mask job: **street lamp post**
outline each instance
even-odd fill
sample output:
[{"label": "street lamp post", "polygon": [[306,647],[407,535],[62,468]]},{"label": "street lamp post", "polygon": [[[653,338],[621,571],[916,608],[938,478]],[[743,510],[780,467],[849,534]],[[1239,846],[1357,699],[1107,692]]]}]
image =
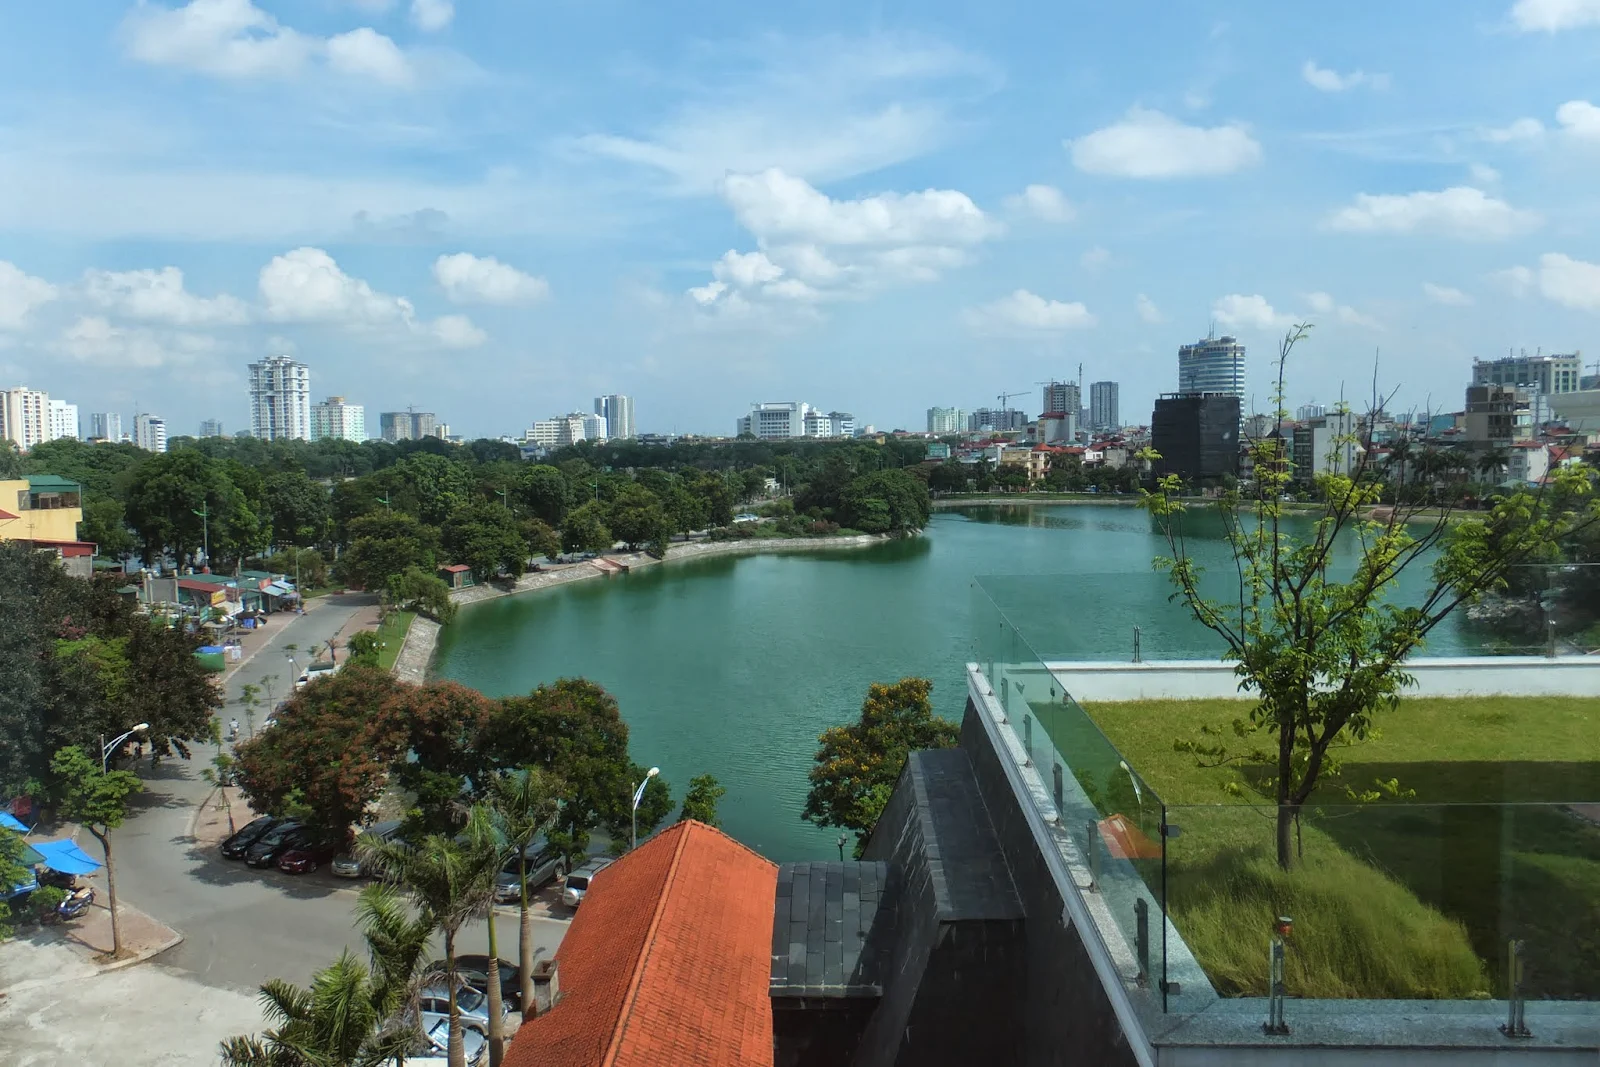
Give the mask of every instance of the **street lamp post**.
[{"label": "street lamp post", "polygon": [[117,748],[121,743],[134,734],[150,728],[148,722],[142,722],[131,729],[118,736],[111,743],[102,745],[102,772],[106,773],[108,769],[109,754]]},{"label": "street lamp post", "polygon": [[643,781],[639,782],[633,793],[631,808],[631,821],[630,850],[637,846],[637,809],[641,803],[643,794],[649,781],[660,773],[659,767],[651,767],[645,776]]},{"label": "street lamp post", "polygon": [[205,565],[209,568],[209,526],[208,513],[209,509],[208,502],[203,502],[202,509],[192,513],[203,518],[203,548]]}]

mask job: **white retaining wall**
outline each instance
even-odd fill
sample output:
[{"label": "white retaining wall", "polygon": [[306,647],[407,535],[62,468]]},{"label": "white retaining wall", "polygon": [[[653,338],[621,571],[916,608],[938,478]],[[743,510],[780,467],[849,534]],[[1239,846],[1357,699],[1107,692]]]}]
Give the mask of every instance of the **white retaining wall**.
[{"label": "white retaining wall", "polygon": [[[1600,697],[1600,655],[1557,657],[1453,657],[1419,658],[1408,661],[1405,668],[1416,681],[1405,695],[1428,697],[1473,696],[1571,696]],[[1202,660],[1168,660],[1139,663],[1094,661],[1050,661],[1045,664],[1079,703],[1158,699],[1249,698],[1239,690],[1233,663]]]}]

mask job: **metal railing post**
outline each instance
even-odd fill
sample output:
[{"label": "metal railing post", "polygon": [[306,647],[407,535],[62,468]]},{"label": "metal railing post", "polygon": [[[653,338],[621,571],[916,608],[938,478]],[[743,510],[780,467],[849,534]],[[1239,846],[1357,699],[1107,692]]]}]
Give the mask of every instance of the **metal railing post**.
[{"label": "metal railing post", "polygon": [[1509,1038],[1524,1039],[1532,1036],[1525,1023],[1525,999],[1523,986],[1525,979],[1525,941],[1518,939],[1512,939],[1507,941],[1507,989],[1508,1011],[1507,1022],[1499,1027],[1502,1033]]},{"label": "metal railing post", "polygon": [[1133,657],[1132,662],[1136,664],[1142,663],[1142,631],[1140,626],[1133,627]]},{"label": "metal railing post", "polygon": [[1286,1035],[1291,1032],[1285,1018],[1284,1005],[1286,994],[1286,942],[1292,930],[1292,919],[1281,915],[1275,922],[1269,950],[1269,1017],[1263,1028],[1265,1033],[1275,1035]]}]

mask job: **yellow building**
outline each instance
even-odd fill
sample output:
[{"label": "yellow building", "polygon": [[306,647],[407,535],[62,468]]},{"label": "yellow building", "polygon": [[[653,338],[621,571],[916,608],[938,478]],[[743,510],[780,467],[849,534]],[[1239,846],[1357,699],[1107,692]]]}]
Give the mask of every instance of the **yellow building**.
[{"label": "yellow building", "polygon": [[0,480],[0,541],[21,541],[73,543],[78,542],[78,525],[82,520],[80,486],[71,480],[50,475],[41,475],[13,480]]}]

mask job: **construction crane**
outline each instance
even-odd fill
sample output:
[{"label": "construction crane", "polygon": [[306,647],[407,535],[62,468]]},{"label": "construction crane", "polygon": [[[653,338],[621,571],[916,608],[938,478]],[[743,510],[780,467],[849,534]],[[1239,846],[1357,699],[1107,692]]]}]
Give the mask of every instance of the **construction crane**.
[{"label": "construction crane", "polygon": [[1019,396],[1026,395],[1032,390],[1024,390],[1026,391],[1004,392],[1001,394],[997,394],[997,400],[999,404],[999,410],[1003,411],[1007,409],[1010,399]]}]

